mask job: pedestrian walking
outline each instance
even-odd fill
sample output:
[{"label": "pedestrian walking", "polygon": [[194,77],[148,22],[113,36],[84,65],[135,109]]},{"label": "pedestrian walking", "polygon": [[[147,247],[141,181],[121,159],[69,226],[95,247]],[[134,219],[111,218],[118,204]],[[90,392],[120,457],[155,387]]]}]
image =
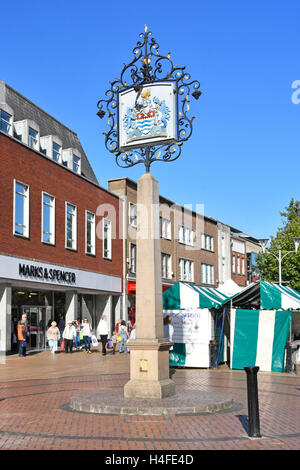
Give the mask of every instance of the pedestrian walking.
[{"label": "pedestrian walking", "polygon": [[75,326],[76,331],[75,342],[74,347],[75,345],[75,350],[81,350],[82,348],[80,337],[80,333],[82,329],[82,328],[79,317],[76,321],[74,326]]},{"label": "pedestrian walking", "polygon": [[60,332],[55,321],[53,321],[47,331],[47,338],[49,345],[51,353],[51,354],[55,354],[55,353],[57,350],[58,341],[60,340]]},{"label": "pedestrian walking", "polygon": [[61,345],[63,338],[63,334],[65,326],[65,322],[63,317],[62,314],[59,314],[58,317],[58,325],[57,325],[60,332],[60,342],[59,344]]},{"label": "pedestrian walking", "polygon": [[68,353],[68,352],[72,353],[73,343],[73,341],[76,335],[76,330],[73,324],[72,325],[72,321],[69,321],[66,326],[63,332],[63,338],[65,341],[65,352]]},{"label": "pedestrian walking", "polygon": [[103,315],[99,323],[99,329],[98,329],[100,337],[100,340],[102,344],[102,355],[106,355],[106,346],[109,334],[109,329],[107,319],[105,315]]},{"label": "pedestrian walking", "polygon": [[27,341],[28,330],[27,323],[27,315],[23,314],[21,319],[18,323],[17,328],[17,335],[19,343],[19,357],[25,357],[26,355]]},{"label": "pedestrian walking", "polygon": [[116,331],[113,331],[113,334],[110,339],[112,344],[112,348],[113,350],[112,354],[115,354],[116,350],[117,339],[118,335]]},{"label": "pedestrian walking", "polygon": [[87,318],[84,318],[83,321],[82,331],[84,343],[84,345],[86,353],[91,353],[90,347],[91,345],[92,329],[89,323]]},{"label": "pedestrian walking", "polygon": [[129,336],[125,320],[122,320],[121,323],[119,330],[119,335],[121,336],[121,340],[119,348],[119,353],[122,353],[123,351],[123,345],[124,347],[124,352],[127,353],[128,353],[128,351],[127,344],[126,344],[129,337]]}]

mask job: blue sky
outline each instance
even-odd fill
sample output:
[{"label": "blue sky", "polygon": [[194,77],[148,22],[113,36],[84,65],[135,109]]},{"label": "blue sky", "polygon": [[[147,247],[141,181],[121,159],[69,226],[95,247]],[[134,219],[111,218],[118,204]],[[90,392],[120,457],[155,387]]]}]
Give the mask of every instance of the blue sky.
[{"label": "blue sky", "polygon": [[191,114],[196,117],[192,137],[184,145],[181,157],[175,163],[155,163],[150,170],[158,180],[161,194],[179,204],[204,204],[205,214],[222,221],[258,238],[273,235],[281,224],[280,211],[287,206],[291,198],[300,199],[299,166],[300,142],[300,104],[292,104],[292,83],[300,78],[300,1],[252,0],[169,1],[145,3],[116,1],[112,3],[96,0],[76,1],[66,0],[18,1],[1,4],[1,29],[0,78],[77,133],[101,185],[107,187],[107,179],[125,176],[137,180],[145,170],[141,164],[129,169],[122,169],[117,166],[112,155],[105,149],[103,132],[107,130],[105,123],[96,116],[98,99],[103,98],[111,80],[119,77],[123,64],[132,61],[132,51],[145,24],[159,43],[161,53],[171,52],[175,64],[184,65],[193,78],[200,81],[202,94],[199,100],[191,102]]}]

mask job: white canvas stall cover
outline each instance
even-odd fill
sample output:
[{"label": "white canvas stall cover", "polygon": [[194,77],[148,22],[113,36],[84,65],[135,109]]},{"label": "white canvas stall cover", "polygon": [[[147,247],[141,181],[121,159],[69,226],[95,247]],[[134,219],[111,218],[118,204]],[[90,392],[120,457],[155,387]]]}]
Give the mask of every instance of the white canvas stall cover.
[{"label": "white canvas stall cover", "polygon": [[209,367],[209,342],[212,338],[213,322],[212,314],[208,308],[204,309],[169,310],[164,310],[164,316],[171,315],[174,332],[173,340],[174,344],[173,351],[170,352],[170,366],[200,367]]}]

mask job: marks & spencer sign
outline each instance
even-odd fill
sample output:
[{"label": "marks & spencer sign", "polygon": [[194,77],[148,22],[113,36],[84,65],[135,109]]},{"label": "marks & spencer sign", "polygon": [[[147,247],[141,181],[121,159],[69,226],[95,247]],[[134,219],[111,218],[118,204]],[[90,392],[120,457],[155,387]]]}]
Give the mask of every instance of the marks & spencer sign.
[{"label": "marks & spencer sign", "polygon": [[39,266],[24,264],[19,263],[19,276],[21,276],[49,281],[55,282],[59,282],[71,284],[76,284],[76,276],[74,272],[64,271],[58,269],[46,268]]}]

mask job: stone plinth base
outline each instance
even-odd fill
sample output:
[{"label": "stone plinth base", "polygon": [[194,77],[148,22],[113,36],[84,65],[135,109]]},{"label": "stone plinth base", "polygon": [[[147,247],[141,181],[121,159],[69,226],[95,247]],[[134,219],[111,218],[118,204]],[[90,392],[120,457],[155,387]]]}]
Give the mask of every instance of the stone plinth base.
[{"label": "stone plinth base", "polygon": [[138,339],[129,341],[130,355],[130,379],[124,388],[124,398],[163,398],[171,396],[175,394],[175,383],[169,377],[169,349],[172,343],[163,337],[158,339]]},{"label": "stone plinth base", "polygon": [[73,410],[98,414],[111,415],[154,415],[158,416],[175,415],[185,415],[217,412],[234,408],[235,404],[232,397],[224,394],[208,391],[191,390],[183,389],[176,391],[176,395],[162,399],[150,399],[124,398],[122,388],[115,390],[106,390],[75,396],[71,398],[70,406]]},{"label": "stone plinth base", "polygon": [[126,383],[124,390],[124,397],[129,398],[143,398],[160,399],[172,396],[175,394],[175,383],[170,379],[158,381],[135,380],[133,379]]}]

